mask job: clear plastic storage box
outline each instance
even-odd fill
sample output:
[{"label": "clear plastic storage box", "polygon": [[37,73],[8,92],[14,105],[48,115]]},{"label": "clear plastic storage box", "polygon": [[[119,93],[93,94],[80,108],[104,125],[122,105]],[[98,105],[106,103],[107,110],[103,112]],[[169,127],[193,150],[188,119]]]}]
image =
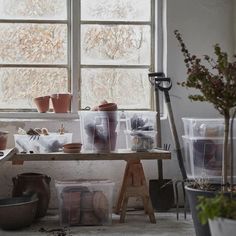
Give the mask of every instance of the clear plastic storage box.
[{"label": "clear plastic storage box", "polygon": [[49,133],[49,135],[45,135],[35,136],[19,134],[14,134],[15,147],[17,148],[19,152],[23,152],[44,153],[57,152],[61,150],[63,145],[67,143],[71,143],[72,141],[72,133],[66,133],[62,134],[56,133]]},{"label": "clear plastic storage box", "polygon": [[132,149],[130,150],[140,152],[144,151],[147,151],[153,149],[155,146],[156,148],[156,138],[157,132],[153,131],[125,131],[126,141],[126,148],[128,149]]},{"label": "clear plastic storage box", "polygon": [[60,225],[65,226],[94,225],[110,225],[112,222],[112,214],[114,182],[107,180],[70,180],[66,181],[55,181],[59,203],[59,209]]},{"label": "clear plastic storage box", "polygon": [[[206,138],[198,137],[193,137],[183,136],[184,147],[185,155],[185,164],[187,175],[189,179],[204,178],[211,180],[218,180],[221,178],[221,174],[223,150],[223,137]],[[234,139],[234,145],[236,145],[236,139]],[[236,167],[236,162],[234,167]]]},{"label": "clear plastic storage box", "polygon": [[105,152],[114,151],[116,148],[117,135],[118,121],[118,113],[120,112],[114,111],[109,112],[103,111],[80,111],[80,123],[81,131],[82,145],[83,143],[82,150],[85,151],[98,151]]},{"label": "clear plastic storage box", "polygon": [[223,137],[224,133],[224,119],[207,119],[189,118],[182,118],[183,123],[184,127],[184,134],[185,136],[196,137]]},{"label": "clear plastic storage box", "polygon": [[126,124],[127,130],[138,131],[136,130],[143,131],[152,131],[157,129],[156,124],[156,117],[157,113],[156,112],[146,111],[126,111],[124,112],[126,119]]}]

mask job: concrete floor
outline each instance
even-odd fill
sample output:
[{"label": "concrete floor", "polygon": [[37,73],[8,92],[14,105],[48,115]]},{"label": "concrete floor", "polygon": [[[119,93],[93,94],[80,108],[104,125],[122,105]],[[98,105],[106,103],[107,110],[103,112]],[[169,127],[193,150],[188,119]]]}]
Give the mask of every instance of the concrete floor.
[{"label": "concrete floor", "polygon": [[65,228],[59,226],[59,221],[58,216],[55,211],[49,211],[47,216],[39,220],[29,227],[21,230],[15,231],[6,231],[0,230],[0,236],[85,236],[89,235],[104,236],[110,235],[119,236],[117,235],[125,236],[134,235],[141,236],[139,235],[152,236],[194,236],[195,233],[191,217],[188,213],[186,221],[182,215],[184,214],[180,214],[180,219],[177,221],[175,212],[161,213],[155,213],[157,222],[156,224],[151,224],[147,216],[141,211],[136,211],[128,212],[126,216],[126,223],[119,223],[119,216],[114,214],[112,216],[112,226],[85,226]]}]

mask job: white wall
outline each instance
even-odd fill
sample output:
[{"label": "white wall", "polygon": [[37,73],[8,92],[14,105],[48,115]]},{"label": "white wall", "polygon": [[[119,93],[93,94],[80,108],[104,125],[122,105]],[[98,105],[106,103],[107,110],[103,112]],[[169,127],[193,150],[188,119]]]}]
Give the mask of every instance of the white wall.
[{"label": "white wall", "polygon": [[[211,105],[204,103],[191,103],[187,97],[189,91],[177,85],[176,82],[185,79],[186,74],[182,56],[176,40],[173,33],[176,28],[181,32],[188,47],[192,52],[201,55],[207,54],[212,55],[213,50],[212,45],[217,42],[229,53],[233,52],[233,1],[229,0],[167,0],[167,72],[173,81],[173,88],[171,92],[171,96],[175,119],[180,138],[183,132],[181,117],[216,117],[218,114]],[[6,196],[11,194],[12,184],[11,178],[17,174],[27,171],[45,173],[49,175],[54,179],[73,178],[108,178],[116,182],[116,194],[121,183],[124,169],[125,163],[121,161],[116,161],[112,162],[106,161],[92,162],[94,161],[78,162],[70,162],[27,162],[22,166],[12,166],[11,163],[6,163],[0,167],[0,197]],[[179,178],[180,174],[172,142],[168,121],[164,120],[162,124],[163,143],[172,143],[172,160],[164,162],[164,178]],[[0,127],[8,130],[13,134],[17,132],[18,127],[26,128],[35,127],[47,127],[55,130],[60,127],[61,121],[40,122],[18,121],[10,121],[2,120]],[[157,174],[156,161],[144,161],[144,168],[148,179],[157,179]],[[75,135],[74,141],[79,141],[79,125],[78,121],[62,121],[68,131],[73,131]],[[56,206],[56,200],[55,189],[52,182],[51,186],[52,191],[51,206]],[[13,136],[11,135],[8,145],[9,147],[13,145]],[[140,203],[134,201],[133,204]]]},{"label": "white wall", "polygon": [[[172,96],[171,98],[176,124],[180,138],[183,132],[181,117],[190,117],[203,118],[220,117],[218,113],[211,104],[196,102],[192,102],[187,98],[191,91],[176,84],[177,81],[183,81],[186,77],[186,71],[181,52],[173,32],[176,28],[180,31],[189,50],[194,54],[201,56],[206,54],[213,55],[214,50],[212,46],[217,43],[221,45],[223,50],[227,51],[229,54],[233,54],[233,19],[232,0],[226,0],[167,0],[167,72],[174,82],[173,83],[173,87],[171,92]],[[179,172],[175,155],[173,155],[172,162],[167,166],[166,164],[166,172],[165,176],[169,177],[178,176]],[[164,121],[162,126],[163,142],[171,143],[171,136],[169,132],[166,132],[169,126],[167,121]]]},{"label": "white wall", "polygon": [[[233,22],[235,22],[236,22],[236,0],[233,0],[233,12],[234,10],[233,15]],[[233,28],[234,26],[234,53],[236,53],[236,23],[234,23]]]}]

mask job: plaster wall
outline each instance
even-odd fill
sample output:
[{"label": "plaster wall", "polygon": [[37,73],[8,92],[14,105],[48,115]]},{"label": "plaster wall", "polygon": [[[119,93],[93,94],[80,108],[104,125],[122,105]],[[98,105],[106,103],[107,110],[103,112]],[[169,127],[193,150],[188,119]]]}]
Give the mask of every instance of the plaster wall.
[{"label": "plaster wall", "polygon": [[[171,98],[176,124],[181,142],[181,135],[183,134],[182,117],[201,117],[206,118],[219,116],[212,106],[206,103],[193,103],[189,101],[188,95],[191,91],[182,88],[175,83],[186,78],[186,73],[183,58],[180,52],[177,41],[173,33],[176,28],[181,32],[188,47],[192,52],[201,55],[207,54],[212,55],[213,51],[212,44],[219,43],[226,52],[233,53],[233,4],[233,0],[166,0],[167,12],[167,59],[166,63],[168,76],[172,78],[173,82],[173,88],[171,91]],[[11,178],[19,173],[26,172],[39,172],[47,174],[52,177],[52,181],[51,186],[52,194],[50,206],[54,208],[57,204],[57,200],[54,185],[54,179],[89,178],[108,178],[116,183],[115,194],[114,199],[116,199],[118,189],[121,184],[125,163],[121,161],[107,162],[109,161],[97,161],[71,162],[27,162],[22,166],[14,166],[10,163],[6,163],[0,167],[0,198],[11,195],[12,183]],[[57,130],[63,121],[67,131],[74,133],[74,141],[80,141],[80,128],[78,120],[50,120],[39,121],[37,120],[10,120],[2,119],[0,123],[0,128],[4,128],[4,130],[9,130],[10,134],[8,145],[10,147],[14,146],[13,134],[16,133],[19,127],[27,129],[31,127],[45,127],[51,130]],[[172,156],[172,160],[164,162],[164,178],[176,179],[181,178],[170,131],[168,120],[164,119],[162,122],[162,142],[171,144]],[[144,169],[148,179],[157,179],[157,166],[156,161],[143,161]],[[139,201],[134,199],[131,204],[138,205]]]},{"label": "plaster wall", "polygon": [[236,54],[236,22],[235,24],[236,20],[236,0],[234,0],[233,3],[233,12],[234,10],[233,14],[233,18],[234,26],[233,24],[234,30],[234,32],[233,30],[234,34],[234,54]]}]

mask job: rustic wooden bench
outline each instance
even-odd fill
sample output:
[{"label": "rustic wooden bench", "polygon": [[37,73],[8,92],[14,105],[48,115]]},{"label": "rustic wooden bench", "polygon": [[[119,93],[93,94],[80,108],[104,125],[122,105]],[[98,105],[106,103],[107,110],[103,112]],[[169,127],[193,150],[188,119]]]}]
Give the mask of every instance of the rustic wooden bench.
[{"label": "rustic wooden bench", "polygon": [[171,159],[171,153],[168,151],[160,150],[156,150],[149,152],[135,152],[128,150],[120,150],[116,152],[104,153],[85,152],[79,153],[65,153],[61,152],[42,154],[38,154],[34,153],[30,154],[17,153],[15,149],[8,149],[3,151],[4,155],[0,157],[1,162],[5,160],[12,161],[12,164],[22,164],[26,161],[86,161],[109,160],[109,161],[116,160],[122,160],[126,161],[126,166],[123,177],[123,180],[116,206],[115,211],[118,215],[120,212],[120,223],[124,222],[126,214],[128,201],[129,197],[141,197],[143,201],[145,213],[149,214],[150,222],[152,223],[156,223],[154,212],[151,202],[144,172],[141,160],[167,160]]}]

